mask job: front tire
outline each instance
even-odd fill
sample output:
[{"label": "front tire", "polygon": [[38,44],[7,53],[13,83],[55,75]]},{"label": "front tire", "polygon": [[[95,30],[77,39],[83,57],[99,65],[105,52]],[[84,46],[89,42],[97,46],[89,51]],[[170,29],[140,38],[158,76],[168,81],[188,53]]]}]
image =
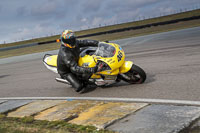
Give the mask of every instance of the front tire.
[{"label": "front tire", "polygon": [[146,74],[143,69],[138,66],[133,64],[130,70],[126,73],[124,73],[127,78],[122,77],[122,81],[123,80],[131,84],[140,84],[144,83],[144,82],[146,79]]}]

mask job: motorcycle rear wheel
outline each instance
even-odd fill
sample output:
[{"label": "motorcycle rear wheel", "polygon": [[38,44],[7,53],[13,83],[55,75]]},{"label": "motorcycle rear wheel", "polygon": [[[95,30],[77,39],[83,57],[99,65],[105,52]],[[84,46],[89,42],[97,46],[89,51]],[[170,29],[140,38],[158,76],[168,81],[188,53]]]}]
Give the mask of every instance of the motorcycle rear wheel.
[{"label": "motorcycle rear wheel", "polygon": [[140,84],[144,83],[144,82],[146,79],[146,74],[143,69],[138,66],[133,64],[130,70],[126,73],[124,74],[129,77],[129,79],[125,78],[123,78],[121,79],[131,84]]}]

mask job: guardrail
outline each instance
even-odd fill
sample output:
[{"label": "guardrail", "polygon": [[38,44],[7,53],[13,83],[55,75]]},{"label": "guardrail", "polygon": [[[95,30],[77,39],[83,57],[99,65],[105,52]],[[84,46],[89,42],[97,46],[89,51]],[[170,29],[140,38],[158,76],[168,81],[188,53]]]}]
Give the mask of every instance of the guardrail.
[{"label": "guardrail", "polygon": [[34,46],[39,44],[37,43],[30,43],[32,44],[27,44],[14,46],[2,48],[0,48],[0,51],[4,51],[16,49],[21,48],[29,47]]}]

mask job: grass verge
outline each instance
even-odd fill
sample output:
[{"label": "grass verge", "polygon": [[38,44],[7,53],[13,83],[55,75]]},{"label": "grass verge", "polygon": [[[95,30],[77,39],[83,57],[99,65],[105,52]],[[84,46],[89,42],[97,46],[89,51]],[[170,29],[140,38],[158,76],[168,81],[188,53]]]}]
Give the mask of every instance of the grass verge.
[{"label": "grass verge", "polygon": [[[101,41],[110,40],[114,40],[132,37],[145,35],[163,32],[171,31],[175,30],[188,28],[200,26],[200,19],[196,19],[198,20],[193,20],[171,24],[158,26],[153,26],[146,28],[121,32],[114,33],[95,36],[84,38],[80,38],[83,39],[92,39]],[[152,23],[160,22],[168,20],[178,19],[191,16],[200,15],[200,10],[194,10],[196,11],[192,11],[173,15],[165,16],[166,17],[154,18],[150,19],[136,22],[132,22],[128,23],[115,25],[92,29],[77,32],[77,35],[90,34],[92,33],[105,31],[128,27],[133,26],[137,26]],[[0,58],[5,58],[9,57],[22,55],[34,53],[43,52],[57,49],[60,47],[59,43],[52,43],[50,44],[40,45],[29,47],[22,48],[4,51],[0,51]],[[53,36],[51,37],[41,38],[39,39],[20,42],[2,45],[0,45],[0,48],[5,47],[19,45],[30,43],[46,41],[59,38],[59,36]]]},{"label": "grass verge", "polygon": [[[139,26],[148,24],[161,22],[168,21],[172,20],[185,18],[195,16],[199,16],[200,14],[200,9],[196,10],[181,13],[165,16],[154,18],[148,19],[137,21],[125,23],[113,25],[96,28],[84,30],[78,31],[76,33],[77,37],[78,36],[89,34],[100,32],[102,32],[106,31],[119,29],[123,28]],[[35,43],[40,42],[55,40],[59,38],[61,36],[59,35],[53,35],[55,36],[44,37],[28,40],[18,42],[3,44],[0,45],[0,48],[12,46],[27,44]]]},{"label": "grass verge", "polygon": [[[192,20],[194,21],[183,22],[161,26],[157,26],[141,29],[137,30],[133,30],[122,32],[115,33],[111,34],[107,34],[96,36],[85,38],[81,38],[84,39],[92,39],[102,41],[109,40],[113,40],[122,39],[126,38],[139,36],[164,32],[187,28],[196,27],[200,26],[200,20]],[[38,45],[34,46],[10,50],[0,52],[0,59],[3,58],[28,54],[42,52],[59,49],[60,45],[60,43],[50,43],[52,44]]]},{"label": "grass verge", "polygon": [[96,127],[92,126],[84,126],[72,124],[70,124],[64,121],[56,121],[50,122],[48,121],[34,120],[33,117],[15,118],[9,118],[2,114],[0,114],[0,133],[56,133],[54,132],[59,133],[114,133],[113,131],[103,130],[97,130]]}]

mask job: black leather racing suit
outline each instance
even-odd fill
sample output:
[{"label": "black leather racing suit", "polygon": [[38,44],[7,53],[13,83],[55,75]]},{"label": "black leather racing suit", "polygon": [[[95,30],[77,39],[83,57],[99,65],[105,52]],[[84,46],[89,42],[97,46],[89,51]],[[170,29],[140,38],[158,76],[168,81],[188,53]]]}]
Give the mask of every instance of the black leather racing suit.
[{"label": "black leather racing suit", "polygon": [[57,68],[59,75],[60,73],[61,78],[63,78],[70,82],[73,87],[74,87],[77,92],[81,90],[84,86],[83,81],[79,79],[77,75],[86,74],[91,74],[93,73],[93,69],[91,68],[86,68],[78,66],[78,61],[80,52],[80,48],[83,47],[93,46],[96,47],[98,46],[98,41],[92,40],[76,40],[75,48],[72,48],[66,47],[63,45],[61,45],[58,55],[57,62]]}]

